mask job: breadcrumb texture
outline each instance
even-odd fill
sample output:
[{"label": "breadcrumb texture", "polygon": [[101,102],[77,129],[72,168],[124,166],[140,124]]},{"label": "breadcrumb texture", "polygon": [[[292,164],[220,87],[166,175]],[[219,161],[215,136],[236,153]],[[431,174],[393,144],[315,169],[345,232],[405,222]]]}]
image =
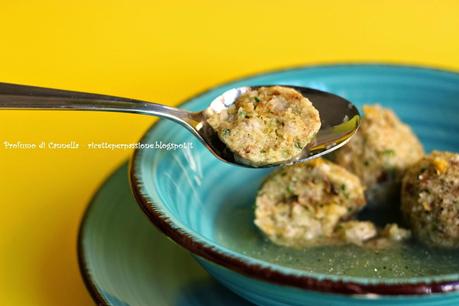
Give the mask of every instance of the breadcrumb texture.
[{"label": "breadcrumb texture", "polygon": [[459,154],[447,152],[434,151],[431,155],[425,157],[408,170],[403,179],[402,186],[402,211],[404,216],[409,223],[415,237],[420,241],[428,245],[436,247],[455,248],[459,248]]},{"label": "breadcrumb texture", "polygon": [[401,180],[406,169],[421,159],[424,153],[422,145],[416,136],[408,126],[400,121],[393,111],[376,104],[377,105],[365,105],[363,108],[364,116],[359,130],[349,143],[335,153],[333,158],[336,163],[344,167],[359,177],[366,188],[369,202],[379,203],[383,203],[389,198],[398,195]]},{"label": "breadcrumb texture", "polygon": [[207,120],[210,125],[217,133],[220,138],[236,156],[254,165],[286,161],[299,155],[304,148],[314,137],[319,130],[321,124],[319,114],[310,101],[297,91],[291,88],[276,86],[253,89],[242,95],[228,108],[217,113],[210,110],[207,114]]},{"label": "breadcrumb texture", "polygon": [[412,235],[410,229],[401,228],[398,224],[394,223],[389,223],[382,229],[378,230],[377,236],[372,239],[365,242],[364,247],[371,249],[378,250],[386,249],[391,247],[398,243],[405,241],[410,239]]},{"label": "breadcrumb texture", "polygon": [[378,234],[376,226],[372,222],[368,221],[364,221],[350,220],[352,221],[343,222],[339,223],[336,230],[336,237],[341,241],[358,245],[363,245],[364,242],[373,238]]},{"label": "breadcrumb texture", "polygon": [[[275,243],[286,246],[301,247],[320,244],[327,244],[334,241],[336,225],[342,220],[348,219],[357,212],[365,205],[364,190],[358,178],[343,168],[321,158],[317,158],[311,161],[282,168],[274,172],[267,178],[259,191],[256,199],[255,218],[255,223],[266,236]],[[354,236],[359,234],[351,233],[346,236]],[[348,240],[360,240],[354,237]],[[364,236],[371,236],[364,231]],[[353,232],[359,232],[358,228]]]}]

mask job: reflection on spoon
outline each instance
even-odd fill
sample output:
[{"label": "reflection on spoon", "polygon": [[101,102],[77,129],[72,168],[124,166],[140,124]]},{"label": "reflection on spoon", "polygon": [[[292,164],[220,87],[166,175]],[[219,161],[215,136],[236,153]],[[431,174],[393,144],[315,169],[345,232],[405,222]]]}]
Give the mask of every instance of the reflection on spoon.
[{"label": "reflection on spoon", "polygon": [[342,98],[333,94],[309,88],[282,85],[282,86],[294,89],[310,100],[313,106],[319,111],[321,124],[321,128],[312,141],[302,150],[300,154],[291,159],[274,162],[260,163],[254,164],[242,158],[229,149],[220,139],[216,132],[208,123],[206,113],[210,111],[218,112],[228,108],[242,95],[253,88],[258,88],[262,86],[250,87],[242,87],[229,90],[214,99],[207,110],[192,112],[155,103],[125,98],[95,94],[12,84],[0,83],[0,109],[58,110],[74,110],[124,112],[156,116],[169,119],[178,123],[185,127],[195,136],[218,158],[224,161],[235,165],[247,167],[269,167],[298,162],[308,160],[328,153],[344,145],[358,129],[360,118],[359,112],[353,104]]}]

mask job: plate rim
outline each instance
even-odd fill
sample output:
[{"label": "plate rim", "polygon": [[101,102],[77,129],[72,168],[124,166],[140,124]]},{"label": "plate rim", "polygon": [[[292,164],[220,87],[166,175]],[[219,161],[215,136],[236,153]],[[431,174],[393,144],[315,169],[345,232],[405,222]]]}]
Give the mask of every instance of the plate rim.
[{"label": "plate rim", "polygon": [[[440,281],[412,283],[384,284],[361,283],[355,282],[315,278],[304,275],[293,275],[244,261],[236,257],[215,249],[212,245],[197,241],[190,235],[183,232],[172,223],[167,216],[154,209],[155,204],[142,193],[142,183],[136,175],[136,170],[142,150],[136,149],[129,163],[129,181],[136,201],[152,223],[165,234],[181,246],[195,254],[217,264],[244,275],[272,283],[310,290],[323,292],[345,294],[376,294],[384,296],[405,295],[403,296],[424,295],[435,293],[459,293],[459,279]],[[266,71],[249,75],[218,84],[200,92],[182,101],[177,106],[185,104],[211,91],[228,85],[232,83],[270,74],[318,68],[357,68],[361,67],[376,68],[412,69],[427,72],[429,71],[459,77],[459,72],[446,69],[419,65],[401,64],[378,62],[354,62],[350,63],[336,63],[312,65],[304,65]],[[146,130],[140,141],[142,143],[156,127],[159,120]]]},{"label": "plate rim", "polygon": [[85,208],[79,223],[77,237],[77,258],[80,274],[84,284],[91,297],[98,305],[105,306],[111,306],[110,302],[104,298],[104,296],[96,285],[94,280],[89,272],[89,268],[84,255],[85,249],[83,241],[84,235],[84,231],[87,226],[88,218],[94,206],[95,201],[98,197],[108,182],[118,171],[127,166],[127,170],[129,174],[129,159],[125,159],[107,175],[104,178],[98,185],[95,191],[92,195]]}]

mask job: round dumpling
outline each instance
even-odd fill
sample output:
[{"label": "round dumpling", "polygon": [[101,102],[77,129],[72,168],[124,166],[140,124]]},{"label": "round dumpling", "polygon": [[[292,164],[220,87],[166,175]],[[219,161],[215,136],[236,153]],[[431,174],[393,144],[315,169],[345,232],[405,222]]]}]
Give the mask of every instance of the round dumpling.
[{"label": "round dumpling", "polygon": [[207,111],[207,120],[210,125],[217,133],[222,142],[242,161],[252,165],[275,163],[289,160],[299,155],[305,147],[314,137],[319,130],[321,125],[319,114],[310,101],[295,89],[279,86],[254,88],[243,94],[228,108],[219,112]]},{"label": "round dumpling", "polygon": [[424,153],[422,145],[416,136],[408,126],[400,121],[393,111],[382,107],[378,105],[365,105],[363,108],[364,116],[359,129],[355,136],[350,140],[348,144],[337,150],[333,157],[334,161],[359,177],[364,185],[366,189],[369,205],[380,205],[387,202],[391,199],[399,197],[400,187],[401,180],[406,169],[421,159]]},{"label": "round dumpling", "polygon": [[402,188],[402,211],[405,218],[410,225],[414,235],[419,241],[431,246],[455,248],[459,247],[459,154],[435,151],[430,155],[425,157],[408,170],[403,179]]},{"label": "round dumpling", "polygon": [[339,221],[348,219],[357,212],[365,205],[364,190],[358,177],[352,174],[345,169],[321,158],[317,158],[311,161],[281,168],[273,172],[265,181],[257,194],[255,212],[255,224],[270,240],[281,245],[299,247],[329,242],[334,235],[335,229]]}]

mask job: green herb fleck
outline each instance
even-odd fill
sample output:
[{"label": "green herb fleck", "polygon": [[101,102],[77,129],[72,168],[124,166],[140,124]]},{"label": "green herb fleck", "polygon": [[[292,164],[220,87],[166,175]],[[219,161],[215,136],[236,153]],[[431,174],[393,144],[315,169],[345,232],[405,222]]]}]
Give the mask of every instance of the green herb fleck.
[{"label": "green herb fleck", "polygon": [[382,150],[382,154],[385,156],[392,157],[396,155],[395,151],[391,149],[387,149],[383,151]]},{"label": "green herb fleck", "polygon": [[256,103],[257,101],[257,103],[261,101],[259,98],[260,97],[255,96],[254,99]]},{"label": "green herb fleck", "polygon": [[299,142],[295,142],[295,146],[299,149],[302,149],[303,147],[301,143]]},{"label": "green herb fleck", "polygon": [[223,129],[222,133],[223,137],[226,137],[230,135],[230,130],[228,129]]}]

